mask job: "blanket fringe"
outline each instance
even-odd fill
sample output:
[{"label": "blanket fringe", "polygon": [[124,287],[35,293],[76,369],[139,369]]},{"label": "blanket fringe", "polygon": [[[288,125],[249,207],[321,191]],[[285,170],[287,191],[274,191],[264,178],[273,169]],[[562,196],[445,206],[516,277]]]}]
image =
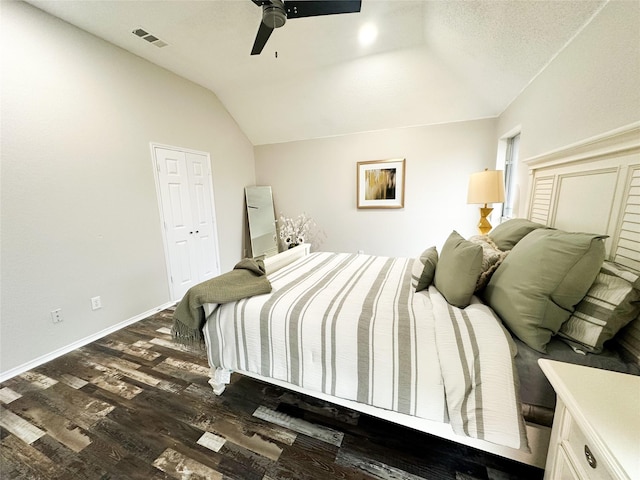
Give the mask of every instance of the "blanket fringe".
[{"label": "blanket fringe", "polygon": [[203,333],[199,330],[194,330],[188,327],[174,317],[174,322],[171,331],[173,341],[182,345],[193,351],[202,351],[206,349]]}]

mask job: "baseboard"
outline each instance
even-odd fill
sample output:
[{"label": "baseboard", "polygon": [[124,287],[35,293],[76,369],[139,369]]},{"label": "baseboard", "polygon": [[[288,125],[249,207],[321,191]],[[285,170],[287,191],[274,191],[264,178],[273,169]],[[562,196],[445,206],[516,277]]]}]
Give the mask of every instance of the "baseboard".
[{"label": "baseboard", "polygon": [[175,305],[176,301],[172,301],[137,315],[131,318],[107,328],[96,333],[67,345],[12,369],[4,372],[0,372],[0,383],[1,383],[15,376],[35,368],[43,364],[110,334],[135,323],[169,307]]}]

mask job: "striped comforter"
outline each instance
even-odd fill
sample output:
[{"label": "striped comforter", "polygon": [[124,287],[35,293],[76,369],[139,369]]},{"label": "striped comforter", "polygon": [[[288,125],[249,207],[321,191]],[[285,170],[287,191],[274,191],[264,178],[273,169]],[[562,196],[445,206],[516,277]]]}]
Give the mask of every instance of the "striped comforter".
[{"label": "striped comforter", "polygon": [[513,364],[514,347],[510,338],[489,308],[476,302],[463,310],[450,306],[435,288],[416,293],[411,284],[412,259],[321,252],[309,255],[270,275],[273,292],[218,306],[208,319],[204,329],[208,357],[211,367],[246,371],[287,382],[312,390],[431,420],[450,423],[456,433],[519,449],[528,449],[517,390],[517,378]]}]

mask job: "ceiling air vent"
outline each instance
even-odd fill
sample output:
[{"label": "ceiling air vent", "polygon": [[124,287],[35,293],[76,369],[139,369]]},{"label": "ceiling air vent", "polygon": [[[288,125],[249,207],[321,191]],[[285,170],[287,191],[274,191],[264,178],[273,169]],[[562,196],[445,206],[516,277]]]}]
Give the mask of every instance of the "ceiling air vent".
[{"label": "ceiling air vent", "polygon": [[136,29],[131,32],[137,36],[156,46],[160,48],[167,46],[168,44],[152,34],[148,33],[148,32],[141,28]]}]

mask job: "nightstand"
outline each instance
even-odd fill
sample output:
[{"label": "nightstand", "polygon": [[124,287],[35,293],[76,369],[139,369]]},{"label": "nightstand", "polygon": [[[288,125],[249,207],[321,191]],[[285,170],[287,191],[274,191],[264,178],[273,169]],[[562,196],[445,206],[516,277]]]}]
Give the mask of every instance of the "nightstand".
[{"label": "nightstand", "polygon": [[557,401],[545,471],[544,480],[567,479],[593,480],[608,479],[640,480],[640,377],[555,361],[540,359],[539,365],[555,390]]}]

